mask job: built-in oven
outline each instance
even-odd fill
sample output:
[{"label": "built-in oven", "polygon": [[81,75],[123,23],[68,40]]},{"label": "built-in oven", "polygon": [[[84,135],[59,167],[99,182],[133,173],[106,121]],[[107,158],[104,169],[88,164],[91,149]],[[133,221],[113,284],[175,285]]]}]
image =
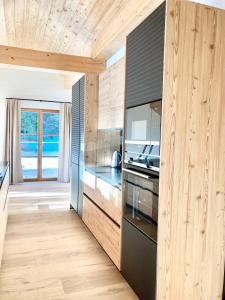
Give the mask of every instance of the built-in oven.
[{"label": "built-in oven", "polygon": [[157,234],[158,212],[159,176],[157,175],[138,172],[136,170],[123,168],[123,203],[122,240],[121,272],[140,299],[147,300],[151,300],[155,299],[156,289],[156,272],[157,250]]},{"label": "built-in oven", "polygon": [[160,160],[160,146],[161,126],[162,100],[158,100],[146,104],[126,109],[125,139],[124,164],[127,168],[133,167],[137,169],[141,168],[144,172],[149,171],[155,172],[159,172]]},{"label": "built-in oven", "polygon": [[156,242],[157,240],[158,207],[159,179],[158,175],[149,174],[149,175],[141,173],[128,169],[123,168],[123,180],[124,202],[123,217],[129,222],[133,225],[139,230],[147,236]]}]

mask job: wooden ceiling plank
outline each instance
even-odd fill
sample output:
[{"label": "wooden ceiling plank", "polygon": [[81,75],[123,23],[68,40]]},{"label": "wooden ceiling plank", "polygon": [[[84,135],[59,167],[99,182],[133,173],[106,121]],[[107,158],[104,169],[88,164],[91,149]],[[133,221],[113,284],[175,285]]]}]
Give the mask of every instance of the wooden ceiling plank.
[{"label": "wooden ceiling plank", "polygon": [[[44,35],[49,17],[50,17],[52,5],[52,1],[40,0],[39,0],[40,2],[38,16],[37,23],[34,34],[33,47],[31,48],[36,49],[43,50],[43,44],[44,46],[43,39]],[[41,44],[41,48],[40,46]]]},{"label": "wooden ceiling plank", "polygon": [[0,0],[0,40],[3,41],[4,44],[8,44],[7,34],[6,29],[5,17],[4,0]]},{"label": "wooden ceiling plank", "polygon": [[24,36],[26,29],[25,23],[26,7],[26,0],[21,0],[18,2],[19,1],[15,1],[15,46],[18,47],[25,47],[24,41],[25,42]]},{"label": "wooden ceiling plank", "polygon": [[[94,39],[93,33],[86,30],[84,25],[91,11],[92,11],[95,4],[96,0],[91,1],[89,0],[79,0],[79,3],[73,17],[70,21],[65,24],[65,28],[69,27],[72,29],[67,33],[70,37],[72,34],[75,38],[71,37],[65,40],[65,39],[61,40],[64,42],[64,47],[63,47],[68,53],[79,46],[79,55],[86,55],[86,48],[90,48],[90,44]],[[72,28],[71,27],[71,23],[75,25]]]},{"label": "wooden ceiling plank", "polygon": [[85,23],[84,24],[84,29],[92,34],[92,38],[87,39],[85,42],[86,45],[90,45],[85,49],[84,50],[86,55],[90,56],[91,54],[91,48],[92,44],[96,37],[100,32],[111,20],[114,16],[118,14],[120,9],[123,5],[126,0],[113,0],[109,1],[96,0],[96,2],[92,10],[88,16]]},{"label": "wooden ceiling plank", "polygon": [[15,25],[15,18],[14,20],[15,12],[15,0],[4,0],[3,2],[3,6],[5,17],[5,21],[6,31],[8,43],[10,45],[16,45]]},{"label": "wooden ceiling plank", "polygon": [[32,67],[60,70],[73,72],[92,73],[99,73],[105,70],[106,66],[105,61],[96,59],[97,60],[87,57],[77,56],[48,52],[12,47],[4,46],[0,46],[0,63]]},{"label": "wooden ceiling plank", "polygon": [[115,49],[121,46],[125,41],[125,37],[136,27],[149,15],[161,4],[165,1],[163,0],[145,0],[139,1],[135,0],[125,1],[125,4],[120,10],[118,14],[103,28],[101,32],[96,38],[96,40],[93,44],[91,55],[93,57],[104,58],[108,58],[115,51],[119,49]]},{"label": "wooden ceiling plank", "polygon": [[40,4],[40,0],[26,0],[27,2],[27,8],[26,21],[25,25],[27,36],[25,40],[26,40],[26,45],[25,43],[24,48],[33,48],[35,42],[37,29],[38,22],[39,16]]},{"label": "wooden ceiling plank", "polygon": [[[53,48],[54,49],[59,53],[64,51],[64,49],[67,49],[70,40],[74,42],[77,38],[73,31],[74,27],[74,23],[76,18],[76,12],[78,8],[79,4],[79,0],[69,0],[64,3],[64,4],[59,16],[58,20],[61,25],[56,35],[56,38],[54,43]],[[77,46],[74,47],[77,48]]]}]

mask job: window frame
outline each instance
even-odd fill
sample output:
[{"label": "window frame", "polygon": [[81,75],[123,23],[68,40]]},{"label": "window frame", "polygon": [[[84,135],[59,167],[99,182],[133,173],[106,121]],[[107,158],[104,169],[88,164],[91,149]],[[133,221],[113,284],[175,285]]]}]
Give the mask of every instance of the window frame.
[{"label": "window frame", "polygon": [[[46,109],[26,108],[22,108],[20,113],[25,112],[36,112],[38,115],[37,134],[32,134],[26,133],[28,134],[21,133],[21,129],[20,132],[20,139],[22,135],[25,136],[27,135],[32,136],[37,136],[38,138],[38,142],[37,140],[38,146],[38,152],[37,156],[26,156],[28,158],[37,158],[38,162],[37,163],[37,178],[28,178],[24,179],[25,182],[36,181],[53,181],[57,180],[57,177],[53,178],[43,178],[42,175],[42,158],[50,157],[53,158],[57,158],[60,156],[44,156],[42,155],[43,151],[42,143],[43,139],[43,136],[58,136],[59,138],[59,144],[60,142],[60,133],[58,134],[43,134],[43,117],[42,119],[43,113],[52,113],[59,114],[59,123],[60,121],[60,111],[55,109]],[[21,158],[25,156],[22,156],[22,150],[21,153]],[[20,142],[22,145],[22,143],[21,139]],[[60,122],[59,125],[60,127]]]}]

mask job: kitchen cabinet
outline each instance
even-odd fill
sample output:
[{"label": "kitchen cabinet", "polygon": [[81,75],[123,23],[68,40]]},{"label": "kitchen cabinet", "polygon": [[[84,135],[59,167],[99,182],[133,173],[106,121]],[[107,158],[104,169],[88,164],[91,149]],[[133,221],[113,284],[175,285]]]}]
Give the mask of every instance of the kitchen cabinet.
[{"label": "kitchen cabinet", "polygon": [[85,77],[82,77],[72,88],[72,123],[71,146],[72,169],[71,176],[71,204],[73,208],[77,211],[80,216],[82,216],[83,187],[83,178],[82,180],[84,161],[84,97],[85,81]]},{"label": "kitchen cabinet", "polygon": [[117,267],[120,270],[120,244],[121,236],[120,228],[100,209],[89,199],[84,195],[83,202],[83,220],[86,225],[109,256]]},{"label": "kitchen cabinet", "polygon": [[95,175],[87,171],[84,171],[84,185],[83,192],[84,190],[83,211],[83,220],[84,222],[94,235],[100,244],[118,268],[120,269],[120,261],[121,251],[120,247],[121,233],[122,205],[122,193],[120,189],[111,185],[107,182]]},{"label": "kitchen cabinet", "polygon": [[223,80],[225,76],[225,40],[224,36],[225,20],[225,11],[189,1],[179,1],[167,0],[166,22],[163,99],[161,147],[160,155],[161,159],[159,190],[159,221],[157,259],[157,300],[172,300],[176,299],[189,300],[208,300],[222,300],[222,292],[225,256],[224,245],[225,229],[224,225],[225,165],[225,88]]},{"label": "kitchen cabinet", "polygon": [[155,10],[148,18],[127,36],[126,75],[126,108],[132,107],[150,102],[150,101],[162,99],[163,73],[164,40],[165,16],[165,2],[160,7]]},{"label": "kitchen cabinet", "polygon": [[1,263],[3,252],[5,236],[6,229],[8,216],[8,198],[7,193],[8,195],[9,179],[9,169],[7,169],[6,173],[3,180],[0,190],[0,266],[1,264]]},{"label": "kitchen cabinet", "polygon": [[84,173],[84,193],[104,211],[111,218],[120,226],[121,225],[122,213],[122,192],[118,188],[113,186],[107,182],[90,173],[86,171]]},{"label": "kitchen cabinet", "polygon": [[151,300],[155,299],[156,285],[156,263],[157,247],[156,243],[143,234],[136,228],[132,225],[127,220],[123,219],[123,237],[122,242],[123,252],[121,260],[121,267],[124,278],[128,281],[130,285],[138,295],[140,299],[145,300]]}]

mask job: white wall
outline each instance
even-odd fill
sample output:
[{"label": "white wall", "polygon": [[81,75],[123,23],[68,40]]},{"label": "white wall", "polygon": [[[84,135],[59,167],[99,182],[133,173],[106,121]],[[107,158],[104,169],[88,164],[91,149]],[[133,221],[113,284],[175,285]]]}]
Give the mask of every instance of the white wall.
[{"label": "white wall", "polygon": [[[65,102],[67,101],[71,101],[72,95],[71,89],[66,83],[65,85],[64,77],[62,74],[39,71],[29,70],[14,69],[1,66],[0,71],[0,160],[3,160],[4,144],[5,135],[6,113],[6,103],[5,98],[42,99],[40,100],[59,101]],[[34,102],[22,101],[22,107],[28,107],[59,109],[59,104],[46,104],[42,102]]]},{"label": "white wall", "polygon": [[32,99],[38,99],[54,101],[71,101],[71,88],[65,88],[64,80],[64,76],[60,74],[54,73],[22,70],[18,69],[6,69],[0,69],[0,86],[1,96],[3,93],[6,97]]},{"label": "white wall", "polygon": [[6,116],[6,102],[2,96],[1,98],[2,94],[0,94],[0,126],[0,161],[3,160],[4,147],[5,135]]},{"label": "white wall", "polygon": [[214,7],[222,9],[225,9],[225,1],[223,0],[189,0],[189,1],[198,3]]}]

